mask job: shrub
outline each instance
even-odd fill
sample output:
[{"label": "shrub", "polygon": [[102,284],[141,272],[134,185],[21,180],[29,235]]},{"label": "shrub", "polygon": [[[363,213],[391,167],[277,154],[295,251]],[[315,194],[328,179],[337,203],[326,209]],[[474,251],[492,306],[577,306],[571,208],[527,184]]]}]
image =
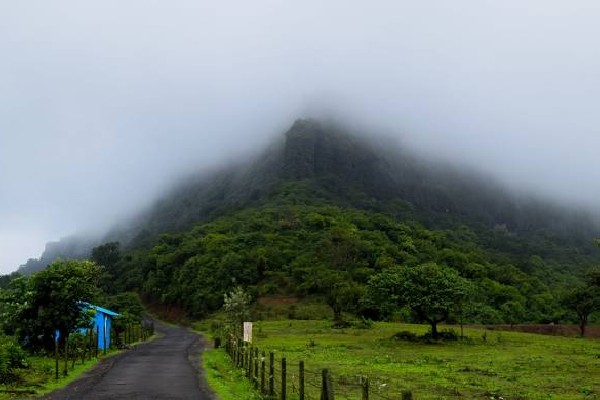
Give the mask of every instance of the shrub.
[{"label": "shrub", "polygon": [[16,373],[16,369],[27,367],[26,357],[26,353],[18,344],[14,338],[6,336],[0,336],[0,383],[9,383],[15,380],[17,376]]},{"label": "shrub", "polygon": [[392,338],[393,340],[400,341],[417,342],[419,341],[419,337],[414,333],[409,331],[400,331],[393,335]]},{"label": "shrub", "polygon": [[370,319],[364,317],[360,317],[362,318],[358,321],[354,322],[354,327],[358,329],[371,329],[373,325],[373,321]]},{"label": "shrub", "polygon": [[412,332],[408,331],[402,331],[395,334],[392,337],[393,340],[400,341],[416,342],[425,343],[437,343],[445,341],[456,341],[459,339],[459,335],[452,329],[448,330],[443,330],[439,332],[437,339],[434,339],[430,331],[426,334],[419,336]]},{"label": "shrub", "polygon": [[459,335],[452,329],[448,329],[450,330],[443,330],[437,333],[437,340],[434,339],[431,333],[432,332],[429,332],[425,334],[421,337],[423,341],[432,343],[438,341],[458,341],[459,337]]}]

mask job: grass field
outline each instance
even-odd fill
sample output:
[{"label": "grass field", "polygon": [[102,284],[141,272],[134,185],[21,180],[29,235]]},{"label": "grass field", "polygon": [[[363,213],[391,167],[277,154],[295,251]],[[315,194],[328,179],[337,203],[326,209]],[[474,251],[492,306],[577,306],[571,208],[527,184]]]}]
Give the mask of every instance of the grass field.
[{"label": "grass field", "polygon": [[393,333],[406,330],[421,334],[426,332],[427,326],[392,323],[374,323],[371,329],[332,329],[329,321],[306,321],[295,320],[254,322],[254,344],[261,350],[275,350],[277,361],[286,356],[288,368],[288,393],[293,400],[297,386],[297,361],[304,360],[306,365],[308,398],[319,399],[317,388],[322,368],[331,368],[337,399],[360,399],[359,376],[370,376],[371,399],[399,399],[402,389],[410,389],[416,399],[600,399],[600,341],[593,339],[568,338],[513,332],[488,331],[480,329],[464,329],[468,341],[439,344],[425,344],[391,340]]}]

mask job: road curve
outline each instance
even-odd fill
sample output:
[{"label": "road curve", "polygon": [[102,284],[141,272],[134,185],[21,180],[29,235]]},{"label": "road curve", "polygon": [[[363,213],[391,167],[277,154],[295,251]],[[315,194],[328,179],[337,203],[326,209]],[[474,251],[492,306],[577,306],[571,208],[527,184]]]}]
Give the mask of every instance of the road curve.
[{"label": "road curve", "polygon": [[152,341],[139,345],[123,354],[103,360],[87,374],[69,386],[43,397],[47,400],[98,400],[133,399],[198,400],[210,400],[214,398],[198,368],[202,342],[199,336],[183,328],[170,326],[156,322],[155,329],[160,336]]}]

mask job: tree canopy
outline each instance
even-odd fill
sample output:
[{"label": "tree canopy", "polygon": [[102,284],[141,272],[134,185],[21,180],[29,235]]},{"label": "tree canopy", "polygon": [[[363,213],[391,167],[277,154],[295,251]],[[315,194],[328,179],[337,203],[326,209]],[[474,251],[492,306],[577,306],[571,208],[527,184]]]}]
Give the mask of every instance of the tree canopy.
[{"label": "tree canopy", "polygon": [[394,307],[406,306],[412,311],[418,320],[425,321],[430,325],[433,338],[437,338],[437,324],[447,320],[452,312],[460,312],[460,307],[468,299],[469,287],[469,282],[459,276],[455,269],[432,263],[426,263],[413,267],[399,267],[387,270],[376,275],[369,281],[368,292],[374,299],[373,303],[379,303],[388,310]]},{"label": "tree canopy", "polygon": [[102,272],[101,268],[91,261],[86,261],[68,260],[70,261],[56,261],[43,270],[33,274],[29,277],[20,277],[13,280],[9,289],[4,292],[3,320],[8,321],[6,327],[13,330],[29,348],[52,348],[56,330],[63,339],[76,329],[88,327],[90,320],[90,316],[84,312],[86,308],[85,302],[90,302],[99,292],[98,284]]}]

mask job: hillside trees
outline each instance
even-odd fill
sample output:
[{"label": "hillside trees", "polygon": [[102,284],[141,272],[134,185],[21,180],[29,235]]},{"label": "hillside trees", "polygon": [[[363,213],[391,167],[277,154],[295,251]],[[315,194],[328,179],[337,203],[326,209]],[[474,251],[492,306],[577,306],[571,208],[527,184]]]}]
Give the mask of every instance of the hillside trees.
[{"label": "hillside trees", "polygon": [[91,260],[95,262],[98,265],[103,267],[103,275],[101,281],[101,285],[103,289],[109,291],[116,288],[112,287],[112,283],[119,272],[118,268],[121,260],[120,242],[108,242],[93,248],[91,254]]},{"label": "hillside trees", "polygon": [[[246,208],[195,227],[187,232],[163,235],[147,250],[124,251],[121,255],[117,274],[111,284],[127,290],[138,290],[147,300],[166,305],[180,307],[193,317],[202,317],[221,308],[224,295],[240,284],[256,297],[279,295],[320,298],[331,306],[336,320],[345,312],[359,312],[372,318],[387,318],[396,307],[386,302],[370,303],[368,297],[362,296],[370,279],[382,272],[400,265],[411,268],[430,263],[445,265],[461,277],[472,281],[474,307],[465,307],[465,322],[492,323],[531,321],[550,322],[557,313],[557,281],[564,278],[550,264],[548,258],[522,259],[502,253],[495,253],[480,245],[474,231],[465,225],[453,230],[430,230],[413,221],[399,220],[395,216],[309,201],[291,189],[285,196],[254,208]],[[523,263],[535,266],[533,275],[526,272]]]},{"label": "hillside trees", "polygon": [[59,331],[62,341],[71,332],[80,328],[88,327],[89,317],[83,310],[82,302],[90,302],[99,292],[98,284],[102,271],[94,262],[70,260],[68,261],[56,261],[43,270],[28,277],[20,277],[11,282],[11,287],[3,293],[4,303],[2,319],[7,322],[5,326],[19,336],[20,340],[31,349],[43,348],[52,349],[55,331]]}]

